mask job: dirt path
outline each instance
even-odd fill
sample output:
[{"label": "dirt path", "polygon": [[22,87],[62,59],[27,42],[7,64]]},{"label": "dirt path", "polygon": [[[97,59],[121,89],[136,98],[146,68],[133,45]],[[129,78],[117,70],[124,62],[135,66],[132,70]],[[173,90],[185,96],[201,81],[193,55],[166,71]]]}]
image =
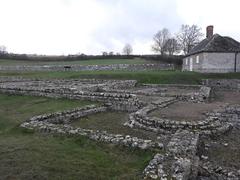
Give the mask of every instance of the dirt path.
[{"label": "dirt path", "polygon": [[216,91],[215,96],[211,102],[207,103],[201,103],[181,102],[177,102],[167,107],[162,109],[158,109],[150,114],[150,116],[154,116],[156,117],[177,120],[182,121],[180,120],[189,121],[196,121],[205,119],[205,113],[210,111],[210,112],[226,104],[240,104],[240,92],[226,92],[220,91],[222,92],[217,92]]}]

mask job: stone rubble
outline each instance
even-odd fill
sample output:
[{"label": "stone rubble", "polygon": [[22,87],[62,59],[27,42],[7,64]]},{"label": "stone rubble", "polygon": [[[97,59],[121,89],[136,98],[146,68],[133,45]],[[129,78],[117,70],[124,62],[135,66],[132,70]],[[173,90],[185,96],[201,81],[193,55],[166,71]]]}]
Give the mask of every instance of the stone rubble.
[{"label": "stone rubble", "polygon": [[21,125],[22,128],[32,129],[37,130],[43,133],[51,133],[60,134],[73,135],[78,136],[76,135],[86,136],[93,140],[125,146],[135,148],[139,148],[144,150],[147,149],[163,149],[163,144],[158,142],[154,142],[151,140],[146,140],[136,137],[132,137],[128,135],[114,134],[107,133],[106,131],[95,131],[87,129],[79,128],[75,128],[69,125],[70,122],[74,120],[88,115],[106,111],[108,109],[105,107],[97,107],[93,105],[82,108],[78,108],[73,110],[67,111],[59,112],[37,116],[31,118],[22,124]]},{"label": "stone rubble", "polygon": [[231,110],[235,112],[230,112],[229,107],[223,108],[214,112],[206,113],[206,119],[195,122],[183,121],[179,121],[167,119],[163,119],[155,117],[149,117],[148,114],[152,111],[160,107],[161,108],[165,107],[172,103],[176,102],[175,99],[164,98],[166,99],[162,101],[160,100],[149,105],[144,107],[138,111],[129,115],[129,121],[124,124],[132,128],[135,127],[156,132],[163,132],[167,133],[171,132],[173,133],[180,129],[184,129],[195,132],[200,132],[201,134],[212,135],[222,134],[232,129],[232,123],[229,117],[231,114],[236,115],[236,109]]},{"label": "stone rubble", "polygon": [[206,178],[204,177],[209,177],[211,179],[231,180],[239,180],[240,178],[240,170],[233,169],[225,167],[218,166],[214,166],[211,162],[207,161],[208,162],[204,162],[199,165],[199,172],[200,176],[199,178],[200,180],[204,180]]},{"label": "stone rubble", "polygon": [[204,79],[203,81],[202,79],[202,84],[212,88],[216,90],[227,90],[240,91],[240,79]]},{"label": "stone rubble", "polygon": [[[8,81],[3,79],[0,85],[0,92],[12,94],[16,94],[38,96],[42,96],[56,98],[64,98],[81,100],[85,100],[101,102],[108,103],[108,105],[112,107],[113,110],[126,111],[135,111],[142,106],[141,102],[137,99],[135,95],[131,94],[104,92],[104,90],[108,89],[123,88],[127,88],[135,86],[136,81],[117,81],[83,80],[50,80],[52,81],[40,80],[32,81],[21,79],[14,80],[10,82],[5,82]],[[103,85],[96,84],[101,82]]]},{"label": "stone rubble", "polygon": [[111,65],[31,65],[33,66],[28,65],[6,66],[8,65],[0,66],[0,71],[99,71],[120,70],[137,71],[156,70],[174,70],[174,65],[172,64],[115,64]]},{"label": "stone rubble", "polygon": [[[153,117],[148,117],[149,113],[158,108],[164,108],[178,101],[188,101],[196,103],[203,103],[207,102],[211,95],[211,91],[218,87],[218,83],[223,84],[223,89],[230,89],[230,85],[234,84],[233,90],[236,89],[235,85],[239,84],[238,80],[228,81],[216,81],[210,80],[205,82],[203,86],[175,85],[154,85],[146,84],[136,87],[137,81],[131,80],[124,81],[110,80],[91,80],[87,79],[77,80],[68,80],[54,79],[50,80],[36,79],[30,79],[18,77],[0,77],[0,92],[14,94],[53,97],[51,98],[65,98],[101,102],[101,106],[93,105],[66,111],[47,114],[33,117],[21,124],[22,128],[32,129],[44,133],[49,133],[76,136],[85,136],[93,140],[117,145],[126,146],[130,148],[149,149],[158,151],[143,172],[143,179],[160,179],[164,180],[171,179],[181,180],[196,179],[199,173],[198,179],[209,177],[213,179],[240,179],[240,173],[236,170],[230,170],[226,168],[219,167],[215,167],[209,162],[207,156],[201,156],[201,162],[197,154],[199,150],[199,141],[205,137],[219,136],[229,131],[233,128],[240,128],[240,105],[232,106],[226,105],[212,112],[208,112],[205,119],[196,122],[182,121]],[[110,110],[125,111],[129,112],[129,119],[124,125],[133,128],[137,128],[157,132],[159,137],[157,142],[130,136],[129,135],[113,134],[100,130],[96,131],[88,129],[70,127],[70,123],[75,120],[89,115]],[[188,93],[182,93],[176,94],[168,92],[168,88],[178,88],[189,90]],[[160,140],[163,136],[169,137],[170,141],[167,144]],[[141,98],[142,96],[150,97],[154,95],[153,100]],[[228,146],[226,142],[223,146]],[[206,144],[205,148],[209,148]]]},{"label": "stone rubble", "polygon": [[199,159],[196,154],[197,154],[197,149],[199,137],[199,134],[195,134],[191,132],[185,131],[179,131],[174,134],[167,147],[165,154],[156,154],[153,159],[149,162],[148,166],[144,169],[143,173],[144,175],[144,179],[171,179],[182,180],[195,179],[197,176]]}]

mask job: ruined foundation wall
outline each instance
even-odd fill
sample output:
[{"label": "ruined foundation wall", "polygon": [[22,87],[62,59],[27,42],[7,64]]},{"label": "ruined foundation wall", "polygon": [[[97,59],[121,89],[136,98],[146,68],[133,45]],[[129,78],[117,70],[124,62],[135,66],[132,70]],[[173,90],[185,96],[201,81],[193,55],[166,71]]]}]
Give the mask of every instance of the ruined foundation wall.
[{"label": "ruined foundation wall", "polygon": [[155,148],[159,149],[163,148],[163,143],[155,142],[151,140],[147,140],[135,137],[132,137],[128,135],[115,134],[111,134],[105,131],[98,130],[96,131],[89,129],[84,129],[80,127],[78,128],[72,127],[69,123],[72,121],[77,120],[81,121],[82,117],[101,112],[107,111],[107,107],[102,106],[98,107],[93,105],[91,106],[87,106],[82,108],[78,108],[71,110],[60,112],[45,114],[33,117],[21,124],[21,127],[34,130],[39,131],[43,133],[47,133],[67,135],[81,136],[85,136],[93,140],[107,143],[111,143],[117,145],[125,146],[133,148],[148,149],[155,149]]},{"label": "ruined foundation wall", "polygon": [[142,105],[137,99],[131,97],[130,95],[126,94],[118,95],[120,94],[102,93],[86,93],[88,92],[75,93],[57,92],[45,90],[41,91],[33,90],[26,90],[17,88],[9,89],[4,88],[0,88],[0,92],[5,93],[16,95],[24,95],[39,96],[55,98],[65,98],[70,99],[85,100],[98,102],[102,102],[108,104],[109,107],[114,110],[124,111],[131,112],[138,110]]},{"label": "ruined foundation wall", "polygon": [[207,86],[211,87],[217,90],[235,90],[240,91],[240,79],[204,79],[202,83]]},{"label": "ruined foundation wall", "polygon": [[114,64],[112,65],[46,65],[24,66],[20,65],[16,66],[0,66],[0,71],[96,71],[115,70],[124,70],[133,71],[152,70],[174,70],[174,65],[172,64]]}]

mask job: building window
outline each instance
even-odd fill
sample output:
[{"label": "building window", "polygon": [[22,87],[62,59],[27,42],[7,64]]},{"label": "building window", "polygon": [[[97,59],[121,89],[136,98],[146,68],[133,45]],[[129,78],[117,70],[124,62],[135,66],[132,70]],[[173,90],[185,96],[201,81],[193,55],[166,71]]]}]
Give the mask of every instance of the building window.
[{"label": "building window", "polygon": [[199,64],[199,56],[196,56],[196,64]]},{"label": "building window", "polygon": [[188,65],[188,58],[186,58],[186,63],[184,64]]}]

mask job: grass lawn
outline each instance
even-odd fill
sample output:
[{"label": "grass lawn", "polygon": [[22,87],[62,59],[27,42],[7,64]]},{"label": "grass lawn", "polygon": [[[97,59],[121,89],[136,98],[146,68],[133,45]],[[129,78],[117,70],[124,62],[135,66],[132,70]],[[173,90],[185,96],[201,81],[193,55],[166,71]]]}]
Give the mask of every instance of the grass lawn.
[{"label": "grass lawn", "polygon": [[82,118],[78,119],[80,120],[75,120],[72,124],[72,126],[78,127],[95,130],[99,130],[100,129],[109,132],[109,133],[118,134],[128,135],[144,139],[149,139],[156,140],[157,138],[157,134],[153,132],[143,130],[139,129],[134,129],[127,127],[123,125],[128,119],[128,113],[111,111],[112,112],[105,112],[99,113]]},{"label": "grass lawn", "polygon": [[19,128],[20,123],[34,115],[62,110],[92,104],[92,102],[82,101],[77,101],[62,99],[53,99],[41,97],[19,96],[12,96],[0,94],[0,179],[60,179],[139,179],[141,172],[153,155],[153,152],[133,150],[95,142],[82,137],[65,137],[61,136],[45,135]]},{"label": "grass lawn", "polygon": [[139,83],[143,83],[164,84],[200,84],[202,79],[211,78],[233,78],[240,79],[240,73],[235,73],[217,74],[211,73],[213,74],[205,74],[193,72],[170,71],[142,71],[138,72],[120,71],[82,71],[78,72],[0,72],[0,76],[17,76],[41,78],[65,78],[69,79],[72,78],[76,79],[83,78],[109,79],[122,79],[120,80],[127,79],[138,80]]},{"label": "grass lawn", "polygon": [[142,64],[151,63],[151,61],[147,61],[143,59],[136,58],[134,59],[106,59],[88,60],[70,61],[36,61],[18,60],[12,60],[0,59],[0,65],[102,65],[121,64]]}]

